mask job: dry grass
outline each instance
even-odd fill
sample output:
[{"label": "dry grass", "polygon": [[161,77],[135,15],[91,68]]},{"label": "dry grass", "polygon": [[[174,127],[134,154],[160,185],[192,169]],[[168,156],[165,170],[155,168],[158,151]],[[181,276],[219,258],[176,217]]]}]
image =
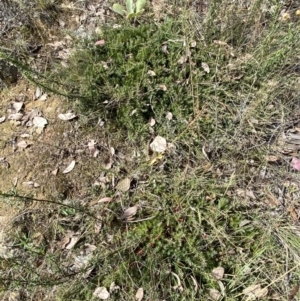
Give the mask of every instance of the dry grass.
[{"label": "dry grass", "polygon": [[[21,210],[13,220],[14,226],[6,238],[15,252],[8,258],[0,257],[3,298],[16,297],[31,300],[91,300],[96,287],[110,287],[114,282],[119,288],[111,292],[110,300],[134,300],[137,288],[144,287],[144,300],[218,300],[212,290],[219,295],[219,300],[253,300],[253,295],[261,300],[296,300],[298,293],[299,263],[299,205],[299,175],[290,165],[291,158],[298,156],[297,140],[286,139],[299,132],[299,82],[298,78],[299,20],[295,14],[297,7],[264,1],[223,2],[211,1],[209,6],[197,1],[193,5],[167,2],[159,10],[156,1],[134,25],[107,14],[115,23],[123,24],[120,29],[112,29],[109,24],[101,27],[101,33],[74,40],[78,51],[67,60],[68,67],[52,66],[46,77],[33,78],[29,69],[23,73],[54,93],[41,108],[51,122],[41,137],[36,137],[34,146],[13,156],[22,161],[26,155],[25,174],[33,180],[39,179],[41,187],[34,191],[25,191],[18,187],[8,191],[7,181],[3,181],[2,196],[5,209],[16,201]],[[148,149],[156,134],[164,137],[174,145],[163,154],[155,154]],[[71,107],[79,113],[79,120],[64,123],[56,120],[59,106],[64,108]],[[121,218],[125,209],[135,205],[139,207],[132,221],[126,223]],[[86,145],[92,138],[101,152],[95,159]],[[126,177],[130,179],[129,191],[119,192],[116,184]],[[60,173],[73,158],[77,161],[74,170],[67,175]],[[63,98],[55,98],[54,90],[69,97],[69,103],[60,104]],[[218,279],[212,272],[217,267],[224,267],[225,274]],[[17,169],[12,160],[12,169],[0,171],[12,178]],[[92,43],[97,39],[105,39],[105,46],[97,48]],[[244,291],[254,285],[261,287],[251,294]],[[158,10],[167,15],[169,21],[162,21]],[[56,177],[50,174],[57,166],[61,169]],[[79,238],[73,247],[68,248],[68,242]],[[147,123],[151,117],[157,122],[153,127]],[[162,45],[167,45],[168,54],[161,52]],[[167,112],[174,114],[171,120],[166,119]],[[156,76],[146,75],[149,70],[155,71]],[[2,150],[6,157],[8,149],[5,144]],[[97,202],[109,197],[111,202]],[[35,105],[28,99],[27,107]],[[20,129],[14,128],[14,133],[19,135]],[[10,132],[10,124],[4,124]],[[168,89],[159,89],[162,84]],[[71,95],[81,95],[75,99]],[[89,263],[80,265],[85,260]]]}]

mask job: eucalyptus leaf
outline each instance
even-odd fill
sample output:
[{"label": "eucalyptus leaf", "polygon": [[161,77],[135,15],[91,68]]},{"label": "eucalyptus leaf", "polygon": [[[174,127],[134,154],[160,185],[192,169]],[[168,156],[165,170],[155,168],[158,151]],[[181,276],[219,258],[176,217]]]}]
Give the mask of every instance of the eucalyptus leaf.
[{"label": "eucalyptus leaf", "polygon": [[134,13],[133,4],[133,0],[127,0],[126,4],[127,12],[127,16]]},{"label": "eucalyptus leaf", "polygon": [[117,3],[115,3],[114,5],[113,3],[112,9],[113,11],[121,15],[121,16],[125,16],[126,12],[126,11],[125,7]]},{"label": "eucalyptus leaf", "polygon": [[142,11],[146,4],[146,0],[137,0],[136,5],[136,14],[137,14]]}]

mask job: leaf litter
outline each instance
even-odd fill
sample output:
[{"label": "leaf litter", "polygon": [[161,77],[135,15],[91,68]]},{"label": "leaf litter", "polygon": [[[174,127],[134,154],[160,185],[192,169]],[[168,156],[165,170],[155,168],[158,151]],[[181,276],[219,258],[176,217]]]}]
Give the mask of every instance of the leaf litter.
[{"label": "leaf litter", "polygon": [[125,179],[119,181],[116,187],[114,188],[117,190],[121,192],[127,192],[130,188],[131,180],[129,178],[125,178]]},{"label": "leaf litter", "polygon": [[105,300],[109,298],[110,297],[110,293],[107,291],[106,287],[97,287],[93,293],[93,296],[98,298],[102,300]]},{"label": "leaf litter", "polygon": [[70,164],[68,166],[62,173],[65,174],[70,172],[74,169],[76,162],[75,160],[72,160]]},{"label": "leaf litter", "polygon": [[156,136],[150,145],[151,150],[154,152],[161,153],[165,151],[166,151],[167,147],[167,143],[166,139],[160,136]]}]

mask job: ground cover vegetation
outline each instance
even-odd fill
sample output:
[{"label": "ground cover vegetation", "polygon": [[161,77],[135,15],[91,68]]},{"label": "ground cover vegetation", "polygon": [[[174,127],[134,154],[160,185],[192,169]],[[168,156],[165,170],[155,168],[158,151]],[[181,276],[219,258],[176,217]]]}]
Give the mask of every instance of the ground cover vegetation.
[{"label": "ground cover vegetation", "polygon": [[[38,36],[33,28],[50,28],[58,37],[67,35],[73,46],[67,56],[53,55],[70,44],[52,42],[52,56],[44,49],[40,57],[32,57],[27,48],[13,48],[9,43],[0,49],[0,56],[19,71],[20,77],[53,96],[45,101],[44,116],[52,98],[57,97],[62,108],[73,109],[58,120],[53,117],[45,129],[32,135],[33,145],[22,151],[35,161],[25,165],[32,170],[29,190],[17,184],[1,188],[1,202],[14,213],[5,228],[5,235],[1,242],[0,294],[4,300],[286,300],[299,299],[299,181],[298,164],[300,137],[299,94],[300,6],[282,1],[215,1],[147,1],[144,12],[134,18],[123,18],[111,9],[114,3],[101,2],[106,12],[95,25],[96,30],[79,32],[71,22],[60,28],[33,19],[22,27],[27,42],[34,38],[44,44],[49,37]],[[85,21],[92,6],[45,0],[34,2],[36,15],[51,13],[51,20],[58,22],[65,15],[77,14]],[[1,172],[3,184],[8,174],[13,177],[14,166],[3,165]],[[7,97],[12,86],[6,81],[2,94]],[[9,144],[6,140],[1,146],[4,154]],[[63,166],[67,167],[63,172],[55,170]]]}]

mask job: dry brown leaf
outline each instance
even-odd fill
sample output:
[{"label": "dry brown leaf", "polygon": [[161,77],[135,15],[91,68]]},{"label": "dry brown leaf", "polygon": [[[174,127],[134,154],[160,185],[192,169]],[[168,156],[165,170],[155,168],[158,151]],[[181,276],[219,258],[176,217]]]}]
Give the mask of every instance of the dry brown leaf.
[{"label": "dry brown leaf", "polygon": [[64,121],[68,121],[73,119],[77,117],[74,113],[72,113],[68,112],[70,113],[60,114],[59,113],[58,118]]},{"label": "dry brown leaf", "polygon": [[155,119],[151,117],[148,123],[150,127],[153,127],[154,126],[156,122]]},{"label": "dry brown leaf", "polygon": [[159,84],[159,89],[163,91],[167,91],[167,89],[166,85],[162,84],[160,86]]},{"label": "dry brown leaf", "polygon": [[212,271],[212,274],[215,278],[217,280],[221,280],[223,278],[224,274],[224,268],[222,267],[216,267],[218,268],[214,268]]},{"label": "dry brown leaf", "polygon": [[203,62],[202,61],[201,65],[203,69],[206,73],[210,73],[210,69],[207,63]]},{"label": "dry brown leaf", "polygon": [[297,222],[298,220],[298,216],[295,210],[292,206],[290,206],[287,208],[287,212],[289,212],[294,221]]},{"label": "dry brown leaf", "polygon": [[269,156],[265,156],[266,161],[269,162],[274,162],[278,161],[278,157],[274,155],[267,155]]},{"label": "dry brown leaf", "polygon": [[255,200],[256,198],[256,196],[255,196],[253,191],[249,189],[246,190],[246,195],[251,199]]},{"label": "dry brown leaf", "polygon": [[162,52],[166,54],[169,54],[167,47],[168,49],[168,47],[165,43],[161,48]]},{"label": "dry brown leaf", "polygon": [[14,177],[13,180],[13,186],[16,187],[18,182],[18,178],[16,177]]},{"label": "dry brown leaf", "polygon": [[93,293],[93,296],[98,298],[102,300],[105,300],[109,298],[110,296],[110,294],[105,287],[97,287]]},{"label": "dry brown leaf", "polygon": [[170,112],[167,112],[166,115],[166,119],[170,121],[172,120],[173,116],[174,115]]},{"label": "dry brown leaf", "polygon": [[209,295],[211,298],[211,299],[215,300],[219,300],[221,298],[221,294],[218,290],[214,289],[209,289]]},{"label": "dry brown leaf", "polygon": [[184,64],[187,60],[187,56],[181,56],[179,60],[177,62],[180,64]]},{"label": "dry brown leaf", "polygon": [[25,142],[27,141],[22,140],[24,141],[21,141],[17,143],[17,147],[25,149],[28,145],[29,146],[30,145]]},{"label": "dry brown leaf", "polygon": [[72,231],[67,231],[67,232],[63,239],[58,244],[61,249],[65,249],[69,250],[73,248],[79,239],[80,237],[79,233],[76,233]]},{"label": "dry brown leaf", "polygon": [[112,282],[110,286],[110,291],[109,289],[110,293],[111,293],[115,291],[120,289],[121,288],[114,283],[116,282]]},{"label": "dry brown leaf", "polygon": [[150,69],[147,73],[147,75],[151,76],[152,77],[156,76],[155,72],[151,70]]},{"label": "dry brown leaf", "polygon": [[59,169],[57,168],[55,169],[50,173],[53,175],[57,175]]},{"label": "dry brown leaf", "polygon": [[12,106],[14,113],[19,113],[19,112],[22,108],[24,103],[22,102],[14,102],[13,101]]},{"label": "dry brown leaf", "polygon": [[74,159],[69,165],[62,173],[65,174],[71,172],[74,168],[76,163]]},{"label": "dry brown leaf", "polygon": [[116,187],[115,186],[116,190],[123,192],[125,192],[129,190],[130,189],[130,185],[131,181],[129,178],[126,178],[118,182],[117,186]]},{"label": "dry brown leaf", "polygon": [[144,295],[144,291],[143,288],[138,288],[137,292],[136,293],[135,297],[137,301],[141,301],[142,300]]},{"label": "dry brown leaf", "polygon": [[35,91],[34,100],[38,99],[43,93],[42,89],[39,87],[37,87]]},{"label": "dry brown leaf", "polygon": [[255,284],[257,285],[252,285],[243,290],[243,294],[247,296],[247,301],[254,300],[256,300],[262,298],[266,296],[268,292],[267,288],[261,288],[261,285],[259,284]]},{"label": "dry brown leaf", "polygon": [[95,146],[96,144],[95,140],[90,140],[88,143],[88,147],[90,151],[91,151],[95,150]]},{"label": "dry brown leaf", "polygon": [[36,100],[41,101],[46,101],[48,97],[48,94],[45,93],[43,94]]},{"label": "dry brown leaf", "polygon": [[195,48],[197,44],[196,41],[192,41],[190,44],[190,46],[191,48]]},{"label": "dry brown leaf", "polygon": [[128,208],[123,212],[123,213],[121,217],[121,219],[128,221],[133,219],[133,215],[134,217],[136,213],[139,208],[139,206],[133,206]]},{"label": "dry brown leaf", "polygon": [[44,128],[47,123],[48,123],[46,119],[42,117],[38,116],[37,116],[33,118],[33,122],[32,120],[34,126],[40,128]]},{"label": "dry brown leaf", "polygon": [[111,202],[112,200],[112,198],[110,197],[103,197],[105,198],[101,198],[98,202],[98,203],[102,203]]},{"label": "dry brown leaf", "polygon": [[114,156],[115,155],[115,151],[114,147],[110,147],[110,152],[111,156]]},{"label": "dry brown leaf", "polygon": [[175,290],[183,291],[183,286],[182,288],[181,282],[179,277],[176,273],[172,272],[171,273],[174,277],[175,275],[175,277],[177,280],[177,285],[173,286],[172,288]]},{"label": "dry brown leaf", "polygon": [[157,152],[159,153],[164,152],[167,148],[167,144],[166,139],[160,136],[156,136],[153,141],[150,145],[150,147],[153,152]]}]

